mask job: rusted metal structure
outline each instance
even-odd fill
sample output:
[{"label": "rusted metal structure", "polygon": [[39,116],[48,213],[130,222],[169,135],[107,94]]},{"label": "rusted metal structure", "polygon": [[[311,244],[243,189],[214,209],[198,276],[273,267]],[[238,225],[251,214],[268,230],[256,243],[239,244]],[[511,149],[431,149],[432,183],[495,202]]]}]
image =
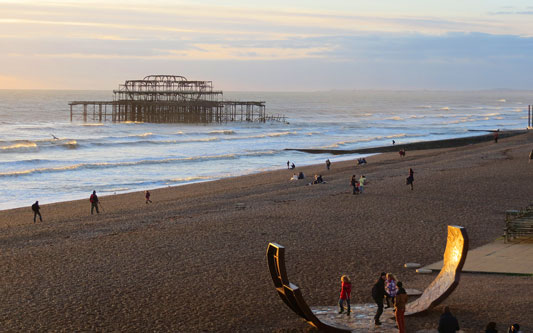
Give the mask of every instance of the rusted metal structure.
[{"label": "rusted metal structure", "polygon": [[[124,84],[120,84],[118,89],[113,91],[113,101],[73,101],[69,102],[71,122],[76,115],[81,115],[82,120],[123,122],[127,121],[138,122],[167,123],[205,123],[238,121],[261,122],[286,120],[283,115],[266,115],[265,101],[227,101],[223,99],[223,92],[213,89],[212,81],[191,81],[182,76],[168,75],[150,75],[141,80],[127,80]],[[80,105],[83,109],[78,112]]]},{"label": "rusted metal structure", "polygon": [[348,333],[352,331],[348,328],[335,324],[326,324],[316,317],[305,301],[299,288],[288,280],[285,265],[285,248],[279,244],[273,243],[269,243],[267,250],[267,260],[269,269],[277,292],[282,300],[291,310],[304,319],[311,325],[324,332],[341,333]]},{"label": "rusted metal structure", "polygon": [[405,316],[407,316],[424,313],[439,304],[451,294],[459,284],[461,271],[465,263],[469,247],[469,239],[465,228],[460,226],[455,226],[449,225],[447,239],[446,247],[443,258],[443,265],[438,275],[424,291],[422,295],[414,301],[407,304],[405,311]]}]

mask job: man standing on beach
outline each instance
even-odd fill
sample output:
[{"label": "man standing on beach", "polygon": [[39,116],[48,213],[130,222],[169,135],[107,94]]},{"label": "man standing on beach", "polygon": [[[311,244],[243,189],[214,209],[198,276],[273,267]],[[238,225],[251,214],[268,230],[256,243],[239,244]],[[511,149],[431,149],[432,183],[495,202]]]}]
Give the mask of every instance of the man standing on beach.
[{"label": "man standing on beach", "polygon": [[327,158],[326,163],[327,170],[330,170],[331,163],[329,159],[328,160]]},{"label": "man standing on beach", "polygon": [[38,201],[37,201],[31,206],[33,213],[34,211],[34,223],[36,223],[36,219],[37,215],[39,216],[40,220],[41,223],[43,221],[40,212],[40,207]]},{"label": "man standing on beach", "polygon": [[98,203],[99,205],[99,200],[96,194],[96,191],[93,191],[92,195],[90,196],[91,208],[91,215],[93,214],[93,210],[96,209],[97,214],[99,214]]},{"label": "man standing on beach", "polygon": [[290,169],[290,162],[288,159],[287,164],[287,169]]},{"label": "man standing on beach", "polygon": [[378,306],[377,311],[374,317],[375,324],[376,326],[381,325],[380,318],[381,314],[383,313],[384,303],[383,299],[385,295],[385,284],[384,284],[386,277],[386,272],[381,272],[380,276],[374,285],[372,289],[372,297],[377,305]]}]

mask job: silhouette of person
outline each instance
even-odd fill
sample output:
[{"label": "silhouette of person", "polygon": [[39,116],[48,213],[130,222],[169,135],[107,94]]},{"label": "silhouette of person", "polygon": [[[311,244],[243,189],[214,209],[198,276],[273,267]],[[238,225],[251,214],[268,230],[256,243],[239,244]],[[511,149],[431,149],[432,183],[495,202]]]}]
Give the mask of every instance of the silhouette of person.
[{"label": "silhouette of person", "polygon": [[34,216],[33,220],[35,224],[36,220],[36,218],[38,215],[41,223],[43,221],[42,218],[40,211],[40,207],[38,201],[37,201],[31,206],[33,213],[34,211]]}]

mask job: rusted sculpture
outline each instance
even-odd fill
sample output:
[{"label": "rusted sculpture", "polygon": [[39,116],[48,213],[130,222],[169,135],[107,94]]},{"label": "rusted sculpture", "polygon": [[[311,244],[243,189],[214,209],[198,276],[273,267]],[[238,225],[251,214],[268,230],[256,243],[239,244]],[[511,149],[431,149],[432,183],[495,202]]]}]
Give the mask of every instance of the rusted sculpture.
[{"label": "rusted sculpture", "polygon": [[320,330],[330,332],[351,332],[351,329],[332,326],[324,323],[317,318],[306,303],[299,288],[295,285],[289,282],[286,274],[285,263],[284,247],[275,243],[269,243],[267,250],[267,260],[270,271],[276,290],[283,301],[290,309],[303,318],[310,324]]},{"label": "rusted sculpture", "polygon": [[[424,291],[418,299],[406,305],[405,315],[412,315],[422,313],[437,305],[450,295],[459,283],[460,273],[465,262],[468,249],[468,236],[465,228],[458,226],[448,226],[447,244],[445,249],[443,266],[439,274],[435,279]],[[326,324],[315,315],[304,300],[298,287],[288,281],[285,265],[284,247],[275,243],[269,243],[267,250],[267,257],[269,269],[277,292],[280,297],[285,303],[291,309],[310,324],[321,330],[331,332],[352,332],[348,327],[334,326],[330,323]]]},{"label": "rusted sculpture", "polygon": [[465,262],[468,250],[468,236],[465,228],[458,226],[448,226],[448,230],[447,243],[444,255],[443,266],[438,276],[433,281],[424,291],[420,298],[406,305],[405,315],[412,315],[422,313],[437,305],[450,295],[457,286],[460,279],[460,274]]}]

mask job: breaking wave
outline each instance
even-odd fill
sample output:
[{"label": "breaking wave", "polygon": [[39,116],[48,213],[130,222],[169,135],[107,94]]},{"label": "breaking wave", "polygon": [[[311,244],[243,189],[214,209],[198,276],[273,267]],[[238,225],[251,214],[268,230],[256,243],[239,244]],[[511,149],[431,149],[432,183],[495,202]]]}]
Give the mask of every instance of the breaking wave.
[{"label": "breaking wave", "polygon": [[214,131],[210,131],[209,134],[218,134],[231,135],[236,133],[232,130],[212,130]]},{"label": "breaking wave", "polygon": [[177,163],[212,160],[236,159],[241,157],[260,156],[274,155],[278,152],[272,150],[268,151],[264,151],[248,152],[232,154],[211,155],[186,157],[159,159],[150,160],[152,159],[136,161],[108,162],[92,163],[80,163],[71,165],[52,167],[35,168],[24,170],[5,172],[0,172],[0,177],[9,177],[35,174],[61,172],[73,170],[88,169],[95,169],[114,168],[127,166],[148,165],[153,165]]}]

